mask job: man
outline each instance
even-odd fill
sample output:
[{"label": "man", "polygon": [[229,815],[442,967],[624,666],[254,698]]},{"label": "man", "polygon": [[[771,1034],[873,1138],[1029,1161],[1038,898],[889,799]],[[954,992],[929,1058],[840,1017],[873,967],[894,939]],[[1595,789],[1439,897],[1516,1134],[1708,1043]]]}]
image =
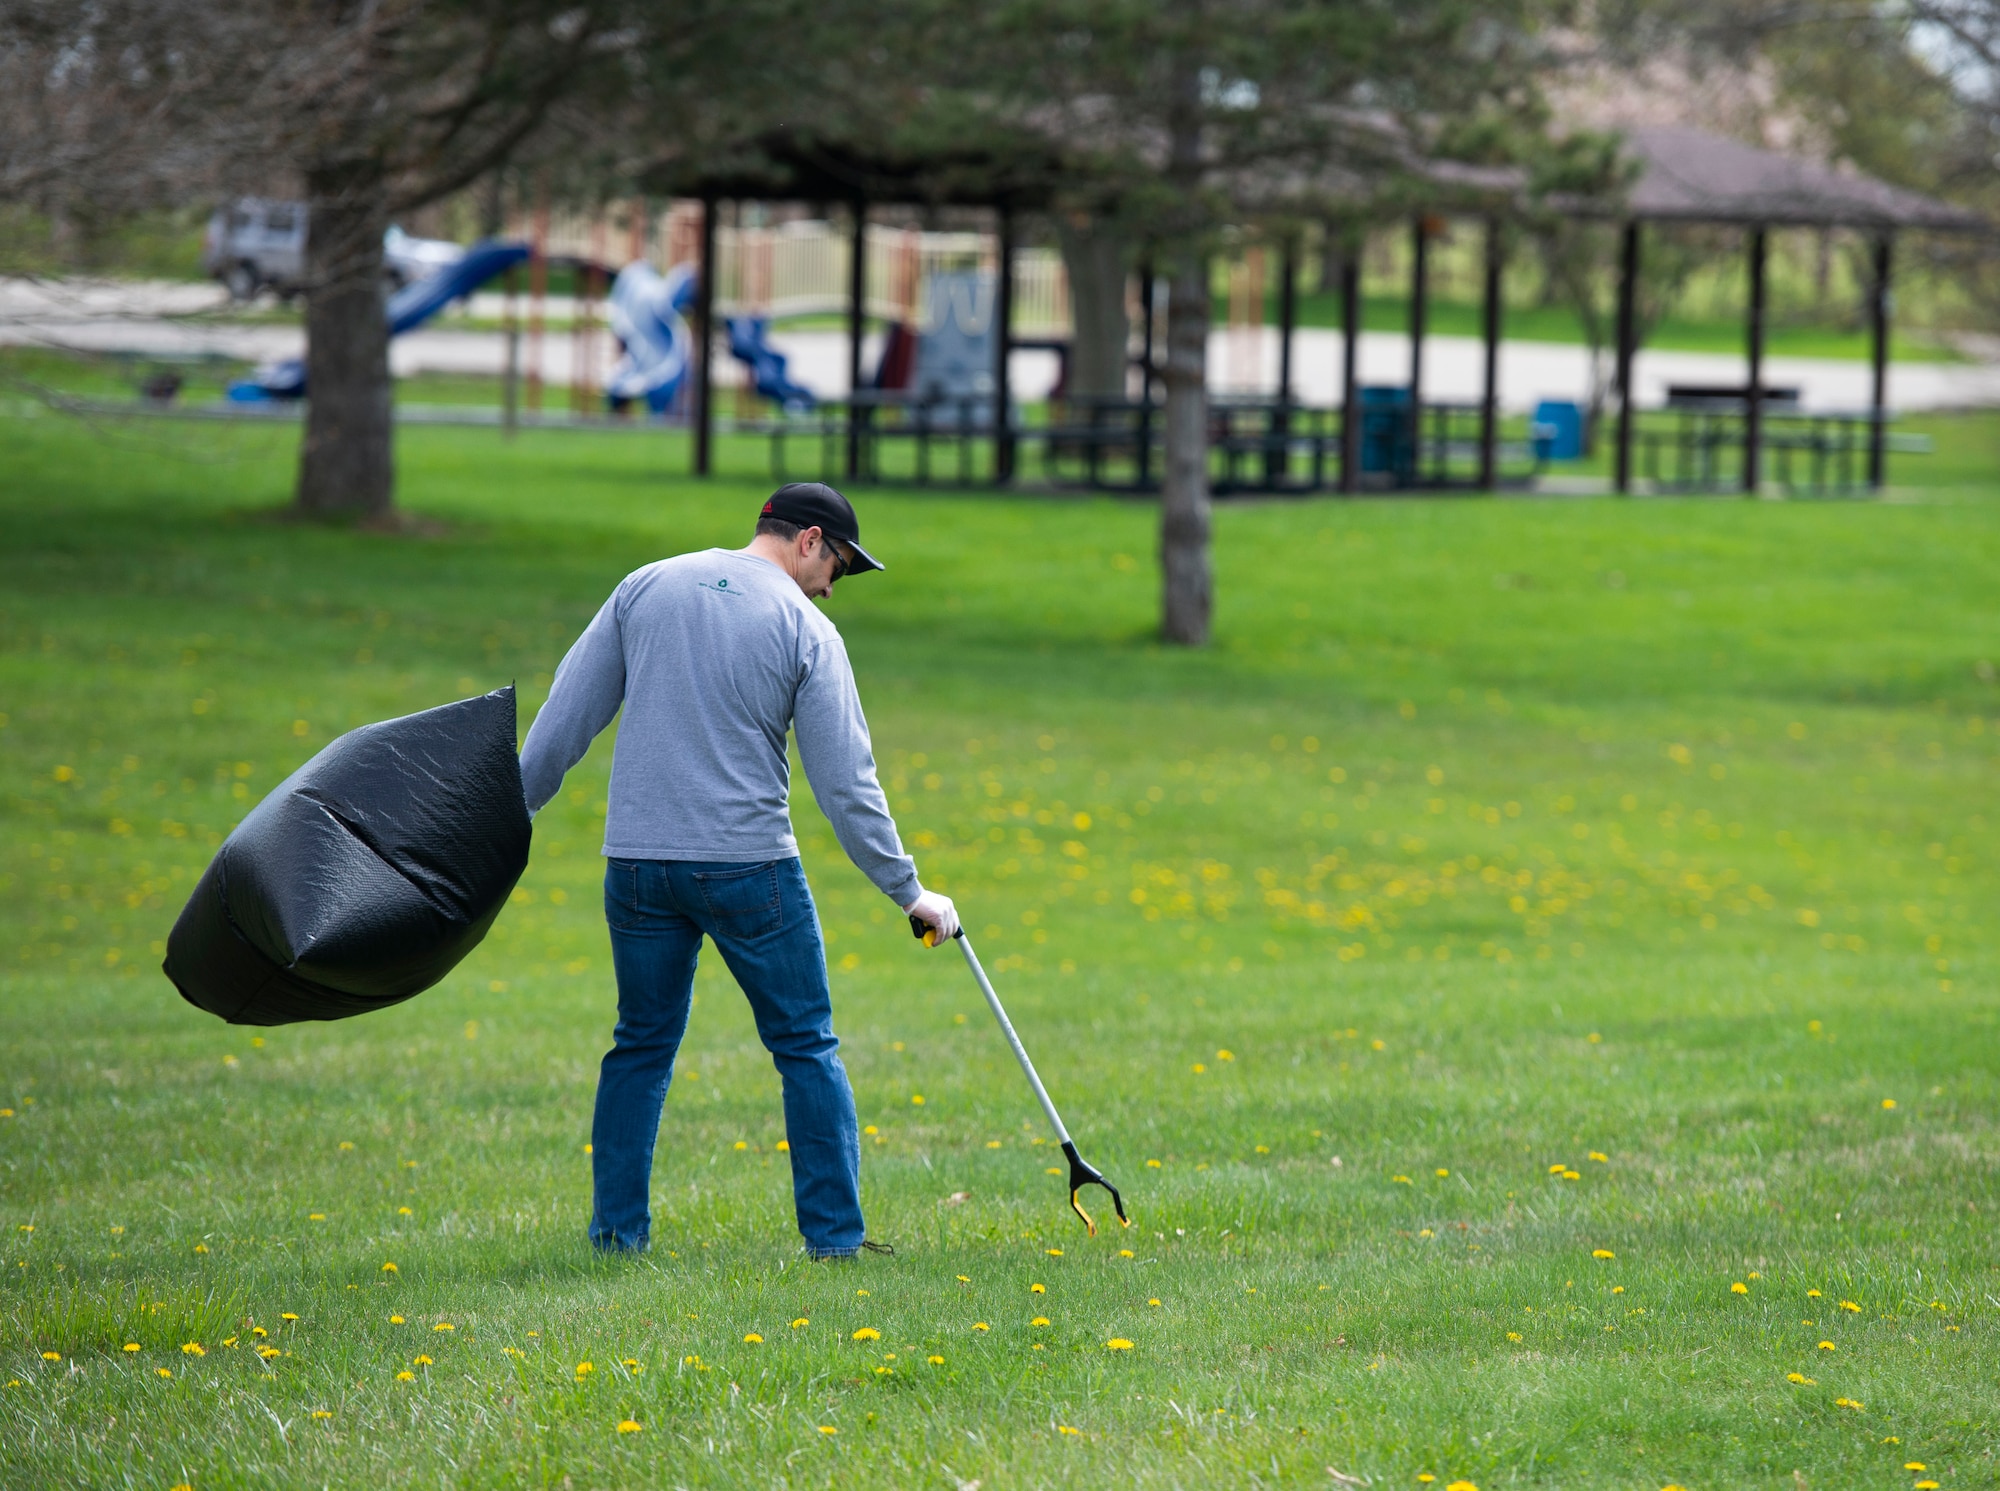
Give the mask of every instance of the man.
[{"label": "man", "polygon": [[837,630],[814,605],[843,575],[885,568],[860,546],[857,517],[844,495],[819,482],[784,485],[763,506],[752,542],[742,550],[713,549],[659,561],[626,577],[565,657],[521,751],[524,791],[531,814],[555,795],[565,774],[623,705],[612,769],[605,843],[605,904],[620,1004],[613,1046],[602,1062],[593,1126],[593,1244],[607,1251],[642,1251],[649,1241],[652,1154],[675,1055],[684,1034],[701,937],[711,937],[745,994],[781,1078],[798,1224],[812,1258],[848,1258],[867,1245],[859,1197],[859,1138],[852,1091],[836,1050],[822,936],[789,821],[787,731],[792,729],[815,797],[852,860],[897,905],[948,941],[959,929],[952,901],[922,888],[885,802],[848,658]]}]

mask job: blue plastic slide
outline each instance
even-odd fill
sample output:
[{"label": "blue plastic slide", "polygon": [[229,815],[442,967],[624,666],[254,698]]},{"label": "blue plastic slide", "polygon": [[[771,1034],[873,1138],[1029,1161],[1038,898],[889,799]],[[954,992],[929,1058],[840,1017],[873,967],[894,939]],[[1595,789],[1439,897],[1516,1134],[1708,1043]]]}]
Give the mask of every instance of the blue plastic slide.
[{"label": "blue plastic slide", "polygon": [[605,393],[614,406],[642,400],[654,414],[671,411],[689,372],[693,338],[684,314],[694,298],[696,283],[695,268],[689,264],[676,265],[664,276],[643,261],[635,260],[618,272],[610,293],[610,325],[624,352],[606,378]]},{"label": "blue plastic slide", "polygon": [[756,392],[788,411],[807,412],[816,406],[815,394],[788,379],[787,357],[768,343],[769,318],[752,316],[730,316],[726,319],[731,353],[749,368]]},{"label": "blue plastic slide", "polygon": [[[527,244],[489,240],[472,245],[459,260],[405,287],[388,299],[385,309],[390,337],[397,336],[424,323],[453,301],[462,298],[529,257]],[[288,358],[260,366],[248,377],[229,386],[228,399],[248,403],[303,397],[305,391],[306,373],[304,359]]]}]

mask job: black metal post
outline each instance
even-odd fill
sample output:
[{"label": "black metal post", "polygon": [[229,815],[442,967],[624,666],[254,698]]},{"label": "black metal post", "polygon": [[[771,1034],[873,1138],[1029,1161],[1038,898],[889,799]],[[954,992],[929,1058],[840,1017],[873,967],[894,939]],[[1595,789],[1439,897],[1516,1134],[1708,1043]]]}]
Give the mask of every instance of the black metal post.
[{"label": "black metal post", "polygon": [[1616,379],[1619,403],[1614,462],[1614,489],[1621,495],[1631,492],[1632,452],[1636,403],[1633,388],[1633,371],[1637,333],[1636,308],[1641,246],[1639,222],[1628,221],[1622,235],[1616,335]]},{"label": "black metal post", "polygon": [[1748,376],[1746,380],[1744,446],[1742,487],[1745,494],[1756,495],[1760,486],[1764,405],[1763,362],[1765,336],[1767,232],[1761,225],[1752,230],[1749,247],[1749,299],[1747,333]]},{"label": "black metal post", "polygon": [[1483,376],[1480,433],[1480,460],[1479,483],[1481,490],[1492,492],[1497,482],[1498,420],[1498,366],[1502,316],[1502,271],[1505,263],[1501,221],[1496,217],[1488,220],[1486,227],[1483,321]]},{"label": "black metal post", "polygon": [[1362,406],[1358,378],[1358,350],[1361,333],[1361,269],[1362,243],[1358,236],[1349,239],[1343,247],[1339,274],[1343,333],[1341,469],[1340,488],[1343,493],[1355,494],[1360,488]]},{"label": "black metal post", "polygon": [[1868,483],[1871,490],[1879,491],[1886,481],[1886,453],[1887,385],[1891,314],[1892,236],[1885,231],[1874,246],[1874,273],[1870,291],[1871,349],[1871,420],[1868,451]]},{"label": "black metal post", "polygon": [[1420,213],[1413,222],[1409,323],[1410,354],[1409,411],[1413,479],[1422,439],[1422,376],[1428,305],[1428,238],[1425,215]]},{"label": "black metal post", "polygon": [[848,318],[850,399],[848,409],[846,476],[850,482],[859,478],[861,467],[863,373],[863,344],[865,335],[867,267],[867,207],[864,199],[857,198],[852,202],[851,247]]},{"label": "black metal post", "polygon": [[998,210],[996,283],[993,305],[994,387],[994,477],[996,484],[1006,484],[1013,479],[1015,460],[1014,440],[1010,424],[1011,387],[1010,380],[1011,330],[1015,257],[1015,234],[1012,210],[1003,204]]},{"label": "black metal post", "polygon": [[696,293],[696,303],[694,472],[700,476],[710,475],[712,460],[713,395],[712,365],[716,228],[719,203],[712,198],[702,200],[702,220]]},{"label": "black metal post", "polygon": [[1288,468],[1288,445],[1293,397],[1293,353],[1296,318],[1297,246],[1296,238],[1287,237],[1281,248],[1279,295],[1280,346],[1277,402],[1270,429],[1278,442],[1266,452],[1266,480],[1273,484],[1286,475]]},{"label": "black metal post", "polygon": [[1142,379],[1138,425],[1137,484],[1142,491],[1150,486],[1151,472],[1152,396],[1156,374],[1155,363],[1156,277],[1154,266],[1149,259],[1142,268],[1140,277],[1142,330]]}]

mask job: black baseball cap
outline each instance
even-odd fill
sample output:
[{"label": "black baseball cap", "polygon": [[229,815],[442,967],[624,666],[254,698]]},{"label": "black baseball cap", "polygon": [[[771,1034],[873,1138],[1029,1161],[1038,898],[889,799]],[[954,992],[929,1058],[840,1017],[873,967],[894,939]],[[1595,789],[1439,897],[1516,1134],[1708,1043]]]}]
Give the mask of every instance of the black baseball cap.
[{"label": "black baseball cap", "polygon": [[816,482],[796,482],[780,487],[763,505],[759,516],[779,519],[801,528],[818,527],[826,537],[839,541],[852,550],[855,557],[849,568],[850,574],[886,568],[860,546],[858,523],[853,507],[845,496],[827,484]]}]

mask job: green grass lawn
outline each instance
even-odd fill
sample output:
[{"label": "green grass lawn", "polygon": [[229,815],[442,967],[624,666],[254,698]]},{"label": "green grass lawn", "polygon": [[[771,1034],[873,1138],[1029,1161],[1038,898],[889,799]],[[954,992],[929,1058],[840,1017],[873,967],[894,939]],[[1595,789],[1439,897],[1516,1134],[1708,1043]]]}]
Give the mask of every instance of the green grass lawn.
[{"label": "green grass lawn", "polygon": [[1155,511],[1141,502],[859,493],[868,542],[890,565],[829,602],[853,653],[890,797],[927,878],[953,895],[1085,1153],[1125,1189],[1135,1225],[1090,1239],[1067,1211],[1037,1110],[955,954],[921,950],[802,800],[797,823],[829,938],[839,1023],[862,1114],[869,1227],[897,1256],[815,1267],[797,1252],[775,1079],[736,990],[710,957],[660,1139],[652,1255],[606,1262],[586,1248],[589,1109],[613,1010],[598,860],[608,737],[538,821],[532,868],[491,936],[445,984],[391,1011],[339,1024],[239,1030],[184,1005],[157,969],[169,925],[214,848],[249,805],[340,731],[518,679],[528,720],[566,646],[622,574],[662,554],[746,539],[761,447],[724,443],[741,476],[694,484],[679,440],[413,428],[399,447],[409,537],[282,522],[295,428],[0,418],[0,1486],[1336,1486],[1326,1467],[1385,1486],[1959,1488],[2000,1486],[2000,1209],[1992,807],[2000,711],[1993,419],[1950,423],[1952,459],[1900,464],[1894,502],[1318,500],[1219,509],[1217,643],[1198,655],[1156,645]]}]

